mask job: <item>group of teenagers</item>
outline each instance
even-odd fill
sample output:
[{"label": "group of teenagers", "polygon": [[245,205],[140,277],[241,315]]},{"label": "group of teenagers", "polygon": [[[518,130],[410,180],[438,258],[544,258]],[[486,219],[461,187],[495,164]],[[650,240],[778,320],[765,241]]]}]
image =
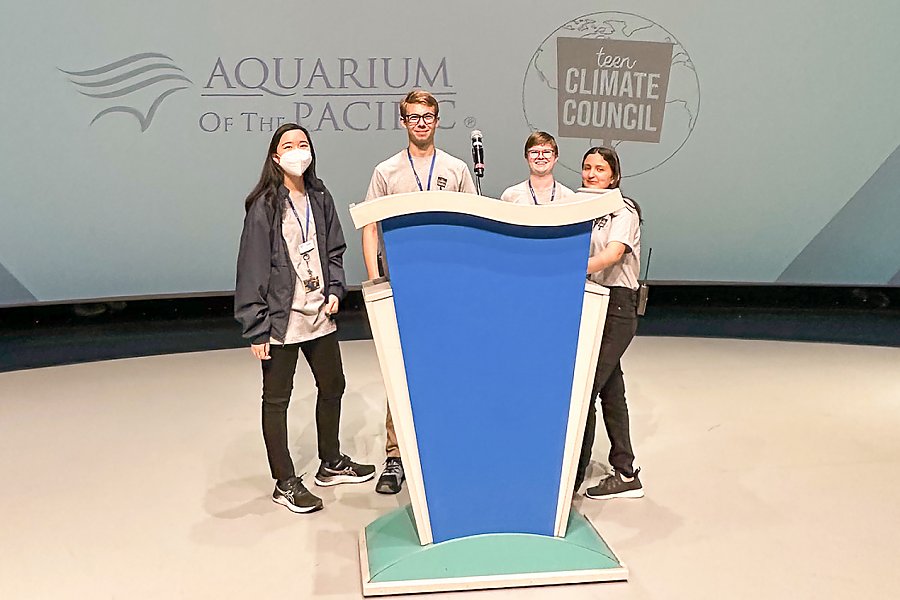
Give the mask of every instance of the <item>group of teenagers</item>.
[{"label": "group of teenagers", "polygon": [[[262,429],[271,475],[276,480],[272,500],[299,514],[322,509],[323,501],[309,490],[297,474],[288,448],[287,415],[299,353],[303,354],[315,380],[317,395],[315,412],[319,466],[313,480],[318,487],[373,480],[376,466],[356,463],[340,450],[339,425],[345,381],[334,318],[346,291],[343,260],[346,245],[333,198],[316,172],[316,156],[309,130],[292,122],[276,129],[268,147],[259,181],[245,200],[245,216],[237,262],[235,312],[252,353],[262,366]],[[636,498],[644,496],[633,454],[621,359],[636,332],[641,214],[638,204],[626,197],[624,207],[593,222],[586,276],[611,290],[575,484],[576,493],[582,486],[590,460],[596,425],[596,397],[600,397],[603,420],[610,442],[610,472],[584,492],[589,499]],[[467,164],[434,146],[440,117],[438,100],[425,90],[412,90],[401,103],[399,117],[408,135],[408,146],[375,167],[365,200],[395,194],[434,190],[477,193]],[[537,131],[529,136],[523,150],[530,173],[528,179],[503,191],[500,200],[521,204],[543,205],[563,201],[577,193],[556,181],[552,173],[558,158],[558,145],[549,133]],[[582,158],[582,194],[618,188],[621,174],[618,156],[613,148],[591,147]],[[386,416],[386,461],[376,484],[376,493],[398,494],[406,481],[397,438],[389,409]],[[374,279],[384,274],[376,224],[363,228],[362,245],[368,278]]]}]

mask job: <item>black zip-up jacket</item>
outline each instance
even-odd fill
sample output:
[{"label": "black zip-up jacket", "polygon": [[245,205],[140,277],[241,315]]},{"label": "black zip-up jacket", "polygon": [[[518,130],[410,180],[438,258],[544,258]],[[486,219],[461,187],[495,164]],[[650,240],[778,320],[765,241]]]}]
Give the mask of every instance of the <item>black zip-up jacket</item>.
[{"label": "black zip-up jacket", "polygon": [[[283,184],[279,189],[274,207],[261,196],[250,207],[245,217],[238,256],[234,308],[235,319],[242,325],[242,335],[253,344],[267,343],[271,338],[285,339],[297,276],[290,260],[287,246],[282,233],[283,207],[289,192]],[[343,258],[346,245],[332,196],[327,189],[315,190],[308,187],[307,192],[316,229],[316,241],[322,268],[325,299],[334,294],[341,301],[346,291]]]}]

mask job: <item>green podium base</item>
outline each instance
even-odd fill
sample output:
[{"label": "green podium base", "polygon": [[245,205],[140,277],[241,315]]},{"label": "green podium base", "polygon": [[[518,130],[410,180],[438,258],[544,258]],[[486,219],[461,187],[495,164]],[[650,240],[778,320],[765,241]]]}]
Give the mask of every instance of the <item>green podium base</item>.
[{"label": "green podium base", "polygon": [[566,536],[561,538],[528,534],[486,534],[455,539],[425,546],[420,545],[410,507],[403,507],[375,520],[360,533],[359,544],[364,596],[516,587],[627,580],[628,571],[586,518],[575,511],[571,511]]}]

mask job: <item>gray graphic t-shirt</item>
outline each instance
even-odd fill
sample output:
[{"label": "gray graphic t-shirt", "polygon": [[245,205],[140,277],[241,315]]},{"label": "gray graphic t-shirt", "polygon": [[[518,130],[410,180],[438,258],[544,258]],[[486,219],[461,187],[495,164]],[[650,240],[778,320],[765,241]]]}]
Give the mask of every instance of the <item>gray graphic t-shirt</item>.
[{"label": "gray graphic t-shirt", "polygon": [[[304,239],[316,242],[316,227],[310,211],[307,230],[307,216],[308,196],[305,195],[293,201],[296,216],[287,199],[283,208],[282,234],[288,248],[290,261],[297,274],[297,279],[284,342],[272,339],[272,343],[293,344],[321,337],[336,331],[336,324],[324,312],[325,297],[323,276],[318,246],[307,254],[307,258],[299,251]],[[319,288],[308,292],[303,282],[310,279],[310,269],[314,278],[318,278]]]},{"label": "gray graphic t-shirt", "polygon": [[627,246],[626,252],[619,262],[599,272],[589,275],[591,281],[606,286],[626,287],[635,290],[640,286],[638,282],[640,265],[640,238],[641,234],[639,219],[636,211],[628,205],[614,212],[596,219],[592,227],[590,247],[590,256],[594,256],[604,249],[610,242],[619,242]]},{"label": "gray graphic t-shirt", "polygon": [[477,193],[471,173],[464,162],[439,149],[435,150],[434,167],[431,177],[431,187],[427,187],[432,157],[413,157],[414,172],[409,160],[406,148],[376,166],[372,176],[366,197],[366,201],[388,195],[420,191],[419,182],[421,183],[421,191],[447,191]]}]

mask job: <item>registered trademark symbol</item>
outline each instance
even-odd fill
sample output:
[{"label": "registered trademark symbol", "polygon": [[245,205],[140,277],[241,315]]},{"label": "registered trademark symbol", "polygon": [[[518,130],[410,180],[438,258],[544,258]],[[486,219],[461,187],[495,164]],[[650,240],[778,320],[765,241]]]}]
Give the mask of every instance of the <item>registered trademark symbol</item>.
[{"label": "registered trademark symbol", "polygon": [[464,123],[467,128],[471,128],[476,126],[477,122],[476,118],[471,116],[465,118]]}]

